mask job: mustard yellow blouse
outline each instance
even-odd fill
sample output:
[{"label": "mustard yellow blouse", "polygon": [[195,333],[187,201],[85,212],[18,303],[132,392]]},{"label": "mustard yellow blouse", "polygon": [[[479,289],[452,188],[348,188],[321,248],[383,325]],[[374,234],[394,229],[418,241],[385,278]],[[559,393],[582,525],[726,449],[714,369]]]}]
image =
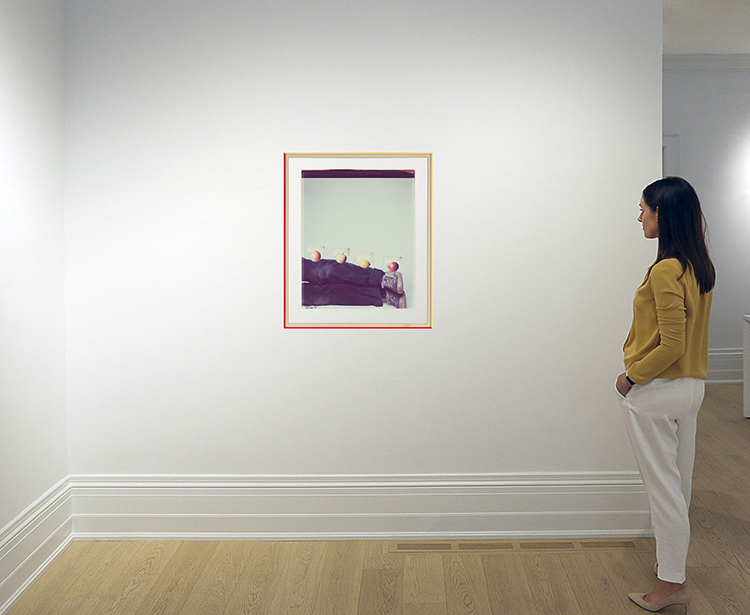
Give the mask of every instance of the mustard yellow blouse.
[{"label": "mustard yellow blouse", "polygon": [[628,377],[637,384],[643,384],[653,378],[677,378],[686,377],[707,379],[708,331],[712,297],[712,291],[701,296],[697,281],[691,267],[683,274],[683,267],[676,258],[661,260],[651,270],[650,274],[636,292],[633,304],[633,323],[624,347],[624,362]]}]

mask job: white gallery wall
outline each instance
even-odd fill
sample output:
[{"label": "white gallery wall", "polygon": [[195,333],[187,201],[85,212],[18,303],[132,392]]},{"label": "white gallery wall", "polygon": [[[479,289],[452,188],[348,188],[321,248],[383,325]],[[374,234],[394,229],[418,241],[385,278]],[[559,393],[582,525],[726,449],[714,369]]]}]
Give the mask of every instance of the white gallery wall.
[{"label": "white gallery wall", "polygon": [[702,201],[709,227],[710,250],[717,269],[717,284],[714,295],[709,346],[711,375],[715,380],[742,381],[743,314],[750,314],[750,175],[750,56],[686,55],[666,57],[664,67],[664,131],[670,138],[680,173],[694,184]]},{"label": "white gallery wall", "polygon": [[[55,0],[38,1],[4,0],[0,4],[0,609],[21,580],[37,567],[70,535],[70,505],[59,489],[69,473],[66,404],[64,284],[63,197],[64,171],[63,2]],[[15,540],[19,534],[43,536],[35,545],[34,553],[22,553]],[[47,503],[44,515],[35,516],[41,499]]]},{"label": "white gallery wall", "polygon": [[[414,535],[431,532],[648,531],[647,509],[613,389],[630,320],[632,295],[656,252],[637,224],[639,191],[660,174],[661,96],[661,3],[654,0],[588,2],[350,2],[120,1],[71,0],[67,17],[66,178],[67,340],[71,466],[77,533],[210,535],[218,518],[237,535]],[[430,330],[283,330],[283,152],[433,152],[434,329]]]}]

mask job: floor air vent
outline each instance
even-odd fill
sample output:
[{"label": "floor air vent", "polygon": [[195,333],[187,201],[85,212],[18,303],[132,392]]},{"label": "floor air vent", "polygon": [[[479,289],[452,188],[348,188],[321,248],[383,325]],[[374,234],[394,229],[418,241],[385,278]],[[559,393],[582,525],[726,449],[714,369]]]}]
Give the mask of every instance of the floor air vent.
[{"label": "floor air vent", "polygon": [[655,551],[653,539],[632,539],[624,540],[602,539],[589,539],[565,541],[553,540],[485,541],[442,541],[438,542],[410,541],[389,543],[389,553],[495,553],[546,552],[621,551],[644,551],[651,552]]}]

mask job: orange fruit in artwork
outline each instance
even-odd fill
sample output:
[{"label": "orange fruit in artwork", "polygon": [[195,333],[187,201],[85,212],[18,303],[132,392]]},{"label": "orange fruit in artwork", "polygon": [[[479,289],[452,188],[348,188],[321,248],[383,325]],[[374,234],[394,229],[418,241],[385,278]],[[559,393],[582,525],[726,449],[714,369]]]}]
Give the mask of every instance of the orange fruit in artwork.
[{"label": "orange fruit in artwork", "polygon": [[359,266],[360,266],[363,268],[367,268],[370,266],[370,262],[368,260],[364,259],[358,261]]},{"label": "orange fruit in artwork", "polygon": [[336,255],[335,260],[339,263],[344,263],[347,259],[346,255],[342,253],[340,253]]}]

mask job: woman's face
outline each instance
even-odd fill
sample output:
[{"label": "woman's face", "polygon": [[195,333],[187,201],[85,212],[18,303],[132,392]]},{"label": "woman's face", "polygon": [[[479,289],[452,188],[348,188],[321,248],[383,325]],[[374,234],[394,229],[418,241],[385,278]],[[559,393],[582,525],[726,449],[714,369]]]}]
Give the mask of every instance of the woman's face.
[{"label": "woman's face", "polygon": [[637,220],[641,223],[643,228],[644,236],[649,239],[658,238],[659,234],[658,219],[658,211],[650,208],[641,196],[640,204],[641,212]]}]

